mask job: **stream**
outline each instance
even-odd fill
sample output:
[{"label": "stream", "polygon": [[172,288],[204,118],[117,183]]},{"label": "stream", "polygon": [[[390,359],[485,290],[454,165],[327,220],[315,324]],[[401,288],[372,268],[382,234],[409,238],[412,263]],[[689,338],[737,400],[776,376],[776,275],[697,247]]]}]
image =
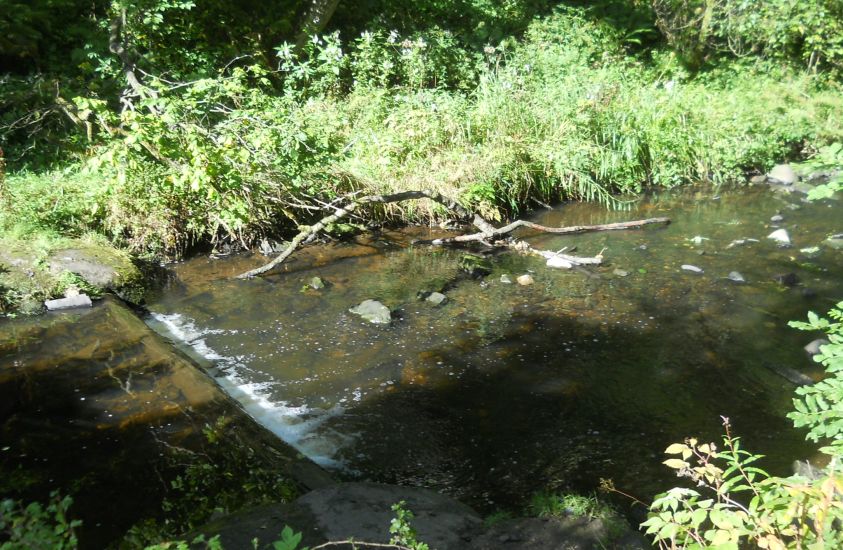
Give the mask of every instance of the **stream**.
[{"label": "stream", "polygon": [[[729,417],[746,448],[768,455],[761,465],[775,474],[790,474],[794,459],[816,459],[816,451],[786,419],[795,386],[777,372],[786,366],[818,380],[822,372],[802,348],[817,336],[788,328],[787,320],[804,318],[809,309],[822,314],[842,298],[843,253],[824,239],[843,230],[838,201],[809,202],[761,186],[733,190],[697,188],[651,194],[620,212],[589,204],[565,204],[530,216],[543,225],[595,224],[657,216],[671,217],[670,226],[569,236],[519,233],[535,247],[555,250],[576,245],[578,254],[590,257],[605,248],[605,264],[594,269],[552,270],[540,258],[505,252],[492,256],[492,273],[478,280],[459,272],[462,250],[412,244],[443,233],[416,228],[363,235],[349,241],[299,250],[275,275],[244,281],[229,278],[267,260],[259,256],[201,257],[171,266],[176,278],[149,302],[147,323],[196,360],[263,426],[340,478],[426,486],[448,493],[485,512],[522,509],[534,492],[548,488],[593,492],[602,478],[611,478],[617,487],[644,500],[677,483],[673,473],[662,465],[664,447],[689,435],[720,442],[721,415]],[[386,326],[371,325],[348,311],[367,298],[379,300],[392,310],[393,322]],[[439,307],[417,297],[421,291],[443,291],[448,301]],[[786,248],[766,237],[777,228],[787,229],[793,242]],[[532,286],[514,284],[517,275],[532,273]],[[328,286],[313,291],[306,284],[318,275]],[[737,270],[746,282],[728,279]],[[682,270],[689,263],[703,273]]]}]

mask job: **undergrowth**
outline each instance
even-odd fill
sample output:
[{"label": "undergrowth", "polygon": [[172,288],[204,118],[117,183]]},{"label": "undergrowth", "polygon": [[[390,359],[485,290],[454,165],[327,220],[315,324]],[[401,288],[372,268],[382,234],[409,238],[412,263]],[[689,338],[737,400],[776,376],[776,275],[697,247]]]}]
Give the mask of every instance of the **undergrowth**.
[{"label": "undergrowth", "polygon": [[[544,202],[565,198],[599,201],[612,206],[618,194],[636,193],[648,186],[670,187],[691,181],[726,182],[800,154],[805,147],[838,140],[843,134],[843,100],[835,85],[763,60],[723,62],[717,69],[692,75],[669,49],[630,54],[629,37],[613,25],[592,19],[585,10],[566,8],[531,23],[521,41],[507,40],[485,48],[478,62],[462,67],[448,56],[450,39],[445,31],[405,36],[374,32],[344,42],[334,34],[309,43],[303,58],[281,45],[277,72],[255,65],[222,69],[217,76],[175,86],[157,79],[149,83],[159,94],[118,115],[102,99],[76,97],[75,112],[92,128],[88,156],[61,172],[9,174],[1,222],[6,231],[72,233],[93,230],[134,251],[179,256],[196,243],[223,239],[248,245],[264,235],[285,232],[320,217],[323,204],[351,191],[386,192],[423,188],[436,190],[496,220],[519,212],[534,199]],[[364,215],[374,221],[430,222],[445,214],[431,204],[413,203],[373,208]]]}]

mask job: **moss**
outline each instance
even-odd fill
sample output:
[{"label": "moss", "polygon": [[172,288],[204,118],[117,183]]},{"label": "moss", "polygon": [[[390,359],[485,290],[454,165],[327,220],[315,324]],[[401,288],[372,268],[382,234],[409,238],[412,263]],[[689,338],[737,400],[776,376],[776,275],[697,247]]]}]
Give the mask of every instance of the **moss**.
[{"label": "moss", "polygon": [[58,237],[48,233],[40,233],[23,238],[6,237],[0,240],[0,313],[12,313],[33,314],[40,312],[44,301],[62,296],[71,286],[96,298],[109,290],[132,302],[141,302],[148,286],[147,279],[127,252],[115,248],[102,238],[90,236],[74,239]]}]

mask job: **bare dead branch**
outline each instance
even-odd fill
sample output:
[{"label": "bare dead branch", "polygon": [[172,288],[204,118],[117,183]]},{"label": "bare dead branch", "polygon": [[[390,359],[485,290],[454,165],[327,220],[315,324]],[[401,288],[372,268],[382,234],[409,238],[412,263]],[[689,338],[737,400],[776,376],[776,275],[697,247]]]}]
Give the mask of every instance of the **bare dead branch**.
[{"label": "bare dead branch", "polygon": [[[517,220],[501,228],[495,227],[475,212],[472,217],[472,224],[481,231],[477,233],[430,241],[434,244],[478,242],[493,246],[504,246],[546,258],[550,267],[571,267],[577,265],[599,265],[602,261],[602,252],[594,257],[581,257],[564,254],[560,252],[544,251],[530,247],[528,243],[517,240],[491,243],[493,239],[510,233],[520,227],[527,227],[542,232],[556,234],[576,234],[588,232],[632,229],[654,224],[670,224],[669,218],[655,218],[590,226],[548,227],[522,220]],[[421,190],[401,192],[387,195],[370,195],[351,199],[344,197],[351,202],[342,207],[331,205],[335,212],[324,217],[312,226],[303,226],[301,230],[278,256],[266,264],[236,276],[241,279],[254,277],[269,271],[281,263],[295,251],[299,246],[312,240],[316,234],[332,224],[351,215],[359,206],[367,204],[385,204],[420,199],[429,199],[442,205],[462,219],[467,219],[472,215],[455,201],[432,191]]]}]

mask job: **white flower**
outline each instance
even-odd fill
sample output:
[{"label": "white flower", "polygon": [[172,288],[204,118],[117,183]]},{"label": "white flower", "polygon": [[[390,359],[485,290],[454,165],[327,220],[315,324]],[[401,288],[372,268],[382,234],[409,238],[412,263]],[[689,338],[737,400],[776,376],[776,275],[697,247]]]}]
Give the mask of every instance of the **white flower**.
[{"label": "white flower", "polygon": [[391,44],[392,44],[396,43],[399,36],[398,32],[396,30],[392,30],[388,36],[387,38],[387,42]]}]

